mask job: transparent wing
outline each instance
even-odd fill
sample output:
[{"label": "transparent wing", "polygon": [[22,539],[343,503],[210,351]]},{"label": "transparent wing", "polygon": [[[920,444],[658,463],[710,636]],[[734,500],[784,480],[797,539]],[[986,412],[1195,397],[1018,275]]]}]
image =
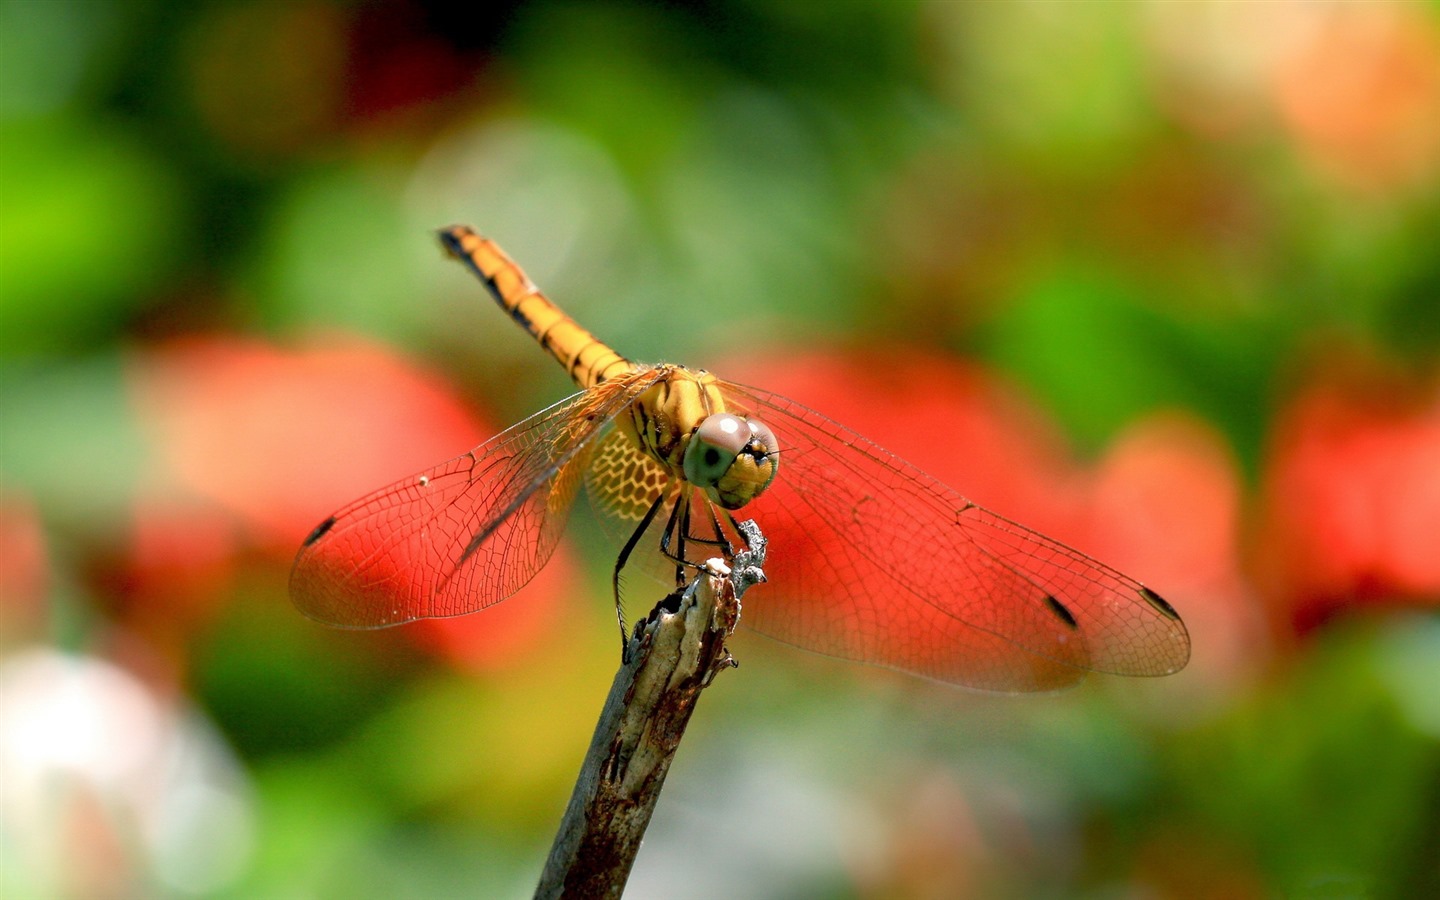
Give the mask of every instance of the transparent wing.
[{"label": "transparent wing", "polygon": [[328,624],[351,627],[380,627],[428,617],[450,616],[471,612],[501,601],[526,584],[547,561],[557,543],[590,457],[612,420],[659,377],[653,370],[640,370],[575,395],[527,419],[462,456],[380,490],[344,508],[321,523],[301,547],[290,576],[291,597],[304,614]]},{"label": "transparent wing", "polygon": [[973,504],[952,489],[856,433],[799,404],[768,392],[726,383],[727,404],[768,424],[780,441],[781,465],[769,490],[739,513],[757,520],[769,541],[768,582],[746,605],[741,622],[776,639],[822,653],[899,669],[944,681],[997,690],[1045,690],[1078,681],[1086,670],[1131,675],[1163,675],[1183,668],[1189,656],[1189,636],[1174,609],[1142,584],[1072,549]]}]

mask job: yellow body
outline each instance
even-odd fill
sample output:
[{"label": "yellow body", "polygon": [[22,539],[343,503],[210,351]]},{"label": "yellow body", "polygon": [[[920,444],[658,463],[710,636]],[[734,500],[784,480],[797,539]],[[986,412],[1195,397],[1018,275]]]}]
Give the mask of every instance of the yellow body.
[{"label": "yellow body", "polygon": [[492,241],[477,234],[467,226],[456,226],[443,230],[440,235],[445,248],[459,260],[472,268],[501,307],[565,368],[568,375],[584,390],[622,374],[635,371],[640,367],[621,356],[580,326],[539,291],[524,272]]},{"label": "yellow body", "polygon": [[[672,364],[647,366],[626,359],[582,327],[550,301],[494,242],[477,234],[467,226],[453,226],[441,231],[442,242],[450,253],[473,269],[505,312],[526,330],[564,369],[581,389],[591,390],[615,381],[662,376],[630,405],[629,415],[618,418],[619,428],[631,439],[632,444],[662,466],[670,478],[685,479],[683,463],[691,438],[705,418],[725,412],[745,416],[745,411],[729,409],[713,374]],[[773,477],[776,461],[741,456],[714,485],[702,485],[711,498],[727,509],[737,509],[759,494]],[[642,480],[647,474],[642,467],[632,477]]]}]

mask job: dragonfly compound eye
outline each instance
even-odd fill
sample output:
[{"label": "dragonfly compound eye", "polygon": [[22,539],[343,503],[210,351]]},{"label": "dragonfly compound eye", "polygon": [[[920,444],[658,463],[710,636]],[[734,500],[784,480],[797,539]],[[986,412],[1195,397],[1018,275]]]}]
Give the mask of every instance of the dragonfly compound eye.
[{"label": "dragonfly compound eye", "polygon": [[684,453],[683,469],[686,480],[705,491],[713,501],[728,509],[738,509],[763,492],[773,479],[778,466],[778,444],[771,430],[760,423],[722,412],[707,417],[694,432]]}]

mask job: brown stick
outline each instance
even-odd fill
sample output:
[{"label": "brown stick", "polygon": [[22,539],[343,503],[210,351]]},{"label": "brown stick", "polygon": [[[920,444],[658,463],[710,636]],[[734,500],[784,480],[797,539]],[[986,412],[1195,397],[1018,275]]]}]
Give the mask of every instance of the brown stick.
[{"label": "brown stick", "polygon": [[737,665],[724,645],[739,620],[741,596],[750,585],[763,580],[764,539],[752,522],[739,525],[751,548],[736,555],[732,565],[701,572],[685,590],[667,597],[635,631],[626,650],[628,659],[616,676],[536,892],[536,898],[620,898],[671,762],[701,692],[721,670]]}]

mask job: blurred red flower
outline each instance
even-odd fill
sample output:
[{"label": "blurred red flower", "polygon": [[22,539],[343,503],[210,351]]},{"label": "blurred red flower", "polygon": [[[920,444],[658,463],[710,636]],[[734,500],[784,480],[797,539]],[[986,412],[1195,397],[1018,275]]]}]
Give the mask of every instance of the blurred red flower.
[{"label": "blurred red flower", "polygon": [[[228,586],[233,565],[246,553],[256,553],[270,565],[287,564],[316,523],[343,504],[416,471],[462,453],[500,430],[467,410],[452,387],[382,347],[352,340],[290,350],[251,340],[219,337],[189,339],[135,353],[127,373],[140,424],[154,446],[153,462],[136,505],[130,584],[151,609],[149,617],[190,621],[203,616]],[[481,625],[496,645],[534,630],[523,623],[547,609],[556,592],[531,590],[518,613],[487,613]],[[472,651],[454,650],[464,659]]]},{"label": "blurred red flower", "polygon": [[[1150,584],[1179,608],[1195,637],[1192,667],[1210,681],[1245,671],[1256,658],[1259,623],[1243,583],[1237,554],[1240,490],[1235,462],[1221,436],[1202,422],[1177,414],[1158,415],[1137,423],[1121,435],[1093,467],[1075,462],[1062,434],[1014,386],[979,365],[906,347],[844,354],[780,351],[729,361],[718,370],[726,377],[755,384],[806,404],[886,447],[983,506],[1072,546]],[[772,542],[784,536],[767,532]]]},{"label": "blurred red flower", "polygon": [[1080,470],[1061,452],[1063,437],[1012,388],[977,365],[916,350],[889,349],[848,353],[783,350],[728,360],[717,370],[725,377],[787,396],[837,421],[894,452],[987,507],[1043,531],[1057,532],[1072,518],[1083,487]]},{"label": "blurred red flower", "polygon": [[1219,436],[1196,421],[1174,417],[1157,418],[1122,437],[1098,465],[1089,469],[1073,460],[1063,435],[1013,386],[974,363],[899,349],[846,355],[785,352],[727,363],[723,373],[796,399],[877,442],[997,513],[1122,565],[1149,566],[1170,579],[1203,582],[1233,570],[1238,493],[1233,464]]},{"label": "blurred red flower", "polygon": [[324,515],[357,496],[468,449],[498,430],[467,411],[450,386],[383,348],[354,341],[294,350],[233,338],[192,339],[149,350],[133,359],[129,371],[132,393],[142,426],[154,442],[158,464],[152,478],[152,496],[204,499],[228,514],[248,542],[288,555]]},{"label": "blurred red flower", "polygon": [[1348,607],[1405,603],[1440,606],[1440,420],[1440,384],[1343,374],[1306,386],[1278,418],[1264,466],[1255,567],[1257,579],[1286,625],[1302,633]]}]

